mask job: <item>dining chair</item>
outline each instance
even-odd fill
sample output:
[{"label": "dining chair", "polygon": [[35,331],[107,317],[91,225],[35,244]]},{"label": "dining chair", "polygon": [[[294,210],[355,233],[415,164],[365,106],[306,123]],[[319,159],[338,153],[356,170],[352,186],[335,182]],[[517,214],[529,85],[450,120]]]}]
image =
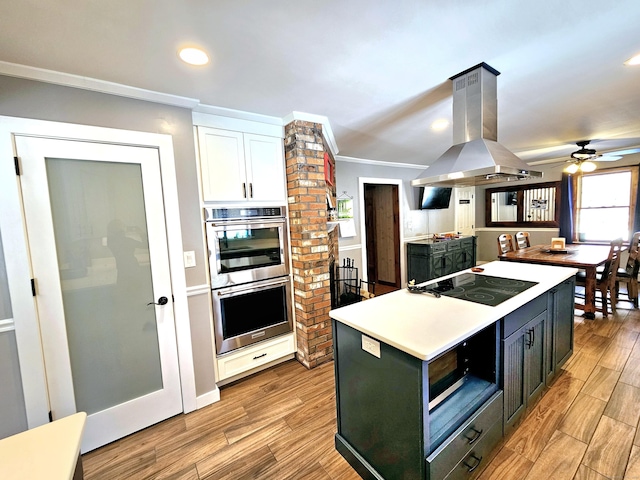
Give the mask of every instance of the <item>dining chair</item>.
[{"label": "dining chair", "polygon": [[[608,317],[608,303],[610,303],[612,312],[616,312],[617,295],[616,284],[617,274],[619,267],[620,255],[622,248],[622,239],[620,238],[612,241],[608,257],[601,272],[596,273],[596,289],[600,291],[603,316]],[[586,287],[586,276],[584,272],[579,272],[576,276],[576,286]]]},{"label": "dining chair", "polygon": [[508,234],[502,234],[497,238],[498,248],[498,256],[511,251],[514,251],[513,240],[512,235]]},{"label": "dining chair", "polygon": [[640,260],[639,256],[640,248],[640,231],[634,233],[631,241],[629,245],[629,254],[625,268],[620,267],[617,272],[616,285],[617,294],[619,295],[619,283],[626,283],[626,291],[627,299],[619,299],[633,303],[634,308],[638,308],[638,274],[640,270]]},{"label": "dining chair", "polygon": [[516,241],[516,247],[517,249],[521,249],[526,248],[531,246],[529,232],[528,232],[521,231],[517,232],[515,237]]}]

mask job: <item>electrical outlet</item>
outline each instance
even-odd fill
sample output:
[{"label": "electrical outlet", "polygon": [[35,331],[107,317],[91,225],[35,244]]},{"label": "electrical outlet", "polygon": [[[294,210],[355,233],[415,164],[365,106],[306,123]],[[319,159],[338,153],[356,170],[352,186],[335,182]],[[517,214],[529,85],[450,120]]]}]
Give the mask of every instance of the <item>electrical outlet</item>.
[{"label": "electrical outlet", "polygon": [[380,358],[380,342],[364,335],[362,335],[362,349],[365,351],[378,358]]},{"label": "electrical outlet", "polygon": [[186,251],[182,253],[184,254],[184,264],[185,268],[194,267],[196,266],[195,252],[193,251]]}]

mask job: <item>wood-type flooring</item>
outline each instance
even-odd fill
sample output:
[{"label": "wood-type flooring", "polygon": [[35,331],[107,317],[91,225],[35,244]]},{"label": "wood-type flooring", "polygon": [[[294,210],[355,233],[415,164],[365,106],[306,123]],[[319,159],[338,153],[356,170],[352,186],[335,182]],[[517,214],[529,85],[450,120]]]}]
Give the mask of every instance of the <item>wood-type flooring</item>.
[{"label": "wood-type flooring", "polygon": [[[360,478],[334,448],[336,423],[333,362],[308,371],[296,361],[292,360],[220,389],[221,401],[186,415],[182,414],[82,456],[86,480],[130,479],[221,480],[263,479],[276,480],[356,480]],[[616,315],[588,320],[575,316],[575,351],[556,380],[509,438],[494,450],[492,460],[479,476],[480,480],[640,480],[640,339],[640,310],[619,310]]]}]

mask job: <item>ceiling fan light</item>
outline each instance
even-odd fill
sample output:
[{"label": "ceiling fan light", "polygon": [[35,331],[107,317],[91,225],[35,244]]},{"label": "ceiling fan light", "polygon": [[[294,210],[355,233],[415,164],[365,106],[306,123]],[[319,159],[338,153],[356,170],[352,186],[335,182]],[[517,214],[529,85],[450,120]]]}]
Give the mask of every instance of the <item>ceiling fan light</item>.
[{"label": "ceiling fan light", "polygon": [[597,168],[595,163],[588,161],[586,161],[581,163],[579,167],[582,172],[593,172]]},{"label": "ceiling fan light", "polygon": [[638,54],[625,61],[624,64],[628,66],[640,65],[640,54]]},{"label": "ceiling fan light", "polygon": [[566,167],[564,171],[567,173],[571,174],[575,174],[578,170],[579,168],[577,164],[575,163],[571,163],[570,165]]}]

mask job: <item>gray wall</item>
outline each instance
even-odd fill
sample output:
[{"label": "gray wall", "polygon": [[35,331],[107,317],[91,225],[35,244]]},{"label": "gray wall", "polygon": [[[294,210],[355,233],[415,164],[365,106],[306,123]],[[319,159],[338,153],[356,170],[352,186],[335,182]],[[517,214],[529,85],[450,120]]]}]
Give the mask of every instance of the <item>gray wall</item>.
[{"label": "gray wall", "polygon": [[[411,180],[417,178],[424,169],[423,165],[417,168],[402,166],[395,167],[384,164],[380,165],[369,162],[355,161],[336,156],[336,191],[339,198],[345,191],[348,196],[353,197],[354,219],[356,230],[356,237],[339,237],[339,244],[341,261],[345,258],[353,259],[360,272],[364,272],[362,264],[362,249],[363,235],[360,231],[360,204],[359,179],[364,178],[402,180],[402,195],[400,207],[402,211],[403,225],[401,226],[405,241],[425,236],[430,233],[446,232],[451,231],[455,228],[454,208],[453,196],[450,208],[441,210],[418,210],[418,189],[410,185]],[[401,281],[405,281],[406,272],[402,272]]]},{"label": "gray wall", "polygon": [[14,330],[6,332],[0,332],[0,386],[0,406],[1,410],[0,419],[0,439],[18,433],[27,429],[27,423],[23,392],[17,353],[17,349]]},{"label": "gray wall", "polygon": [[[196,158],[193,132],[192,113],[190,109],[176,107],[11,77],[0,76],[0,115],[156,133],[171,134],[173,141],[184,251],[195,250],[197,267],[185,269],[187,287],[207,284],[202,227],[202,217],[198,192]],[[190,320],[196,375],[196,394],[200,395],[215,389],[212,346],[207,305],[208,295],[189,297]]]},{"label": "gray wall", "polygon": [[453,200],[449,209],[437,210],[418,210],[418,188],[410,186],[411,180],[416,179],[425,168],[398,167],[345,160],[337,155],[336,160],[336,189],[338,198],[344,192],[353,197],[354,207],[354,218],[356,226],[356,237],[340,238],[340,246],[345,247],[362,244],[362,238],[360,227],[360,212],[359,181],[360,177],[398,180],[402,180],[403,194],[400,207],[403,211],[404,223],[401,228],[405,237],[414,237],[439,232],[450,231],[454,229],[454,215]]}]

